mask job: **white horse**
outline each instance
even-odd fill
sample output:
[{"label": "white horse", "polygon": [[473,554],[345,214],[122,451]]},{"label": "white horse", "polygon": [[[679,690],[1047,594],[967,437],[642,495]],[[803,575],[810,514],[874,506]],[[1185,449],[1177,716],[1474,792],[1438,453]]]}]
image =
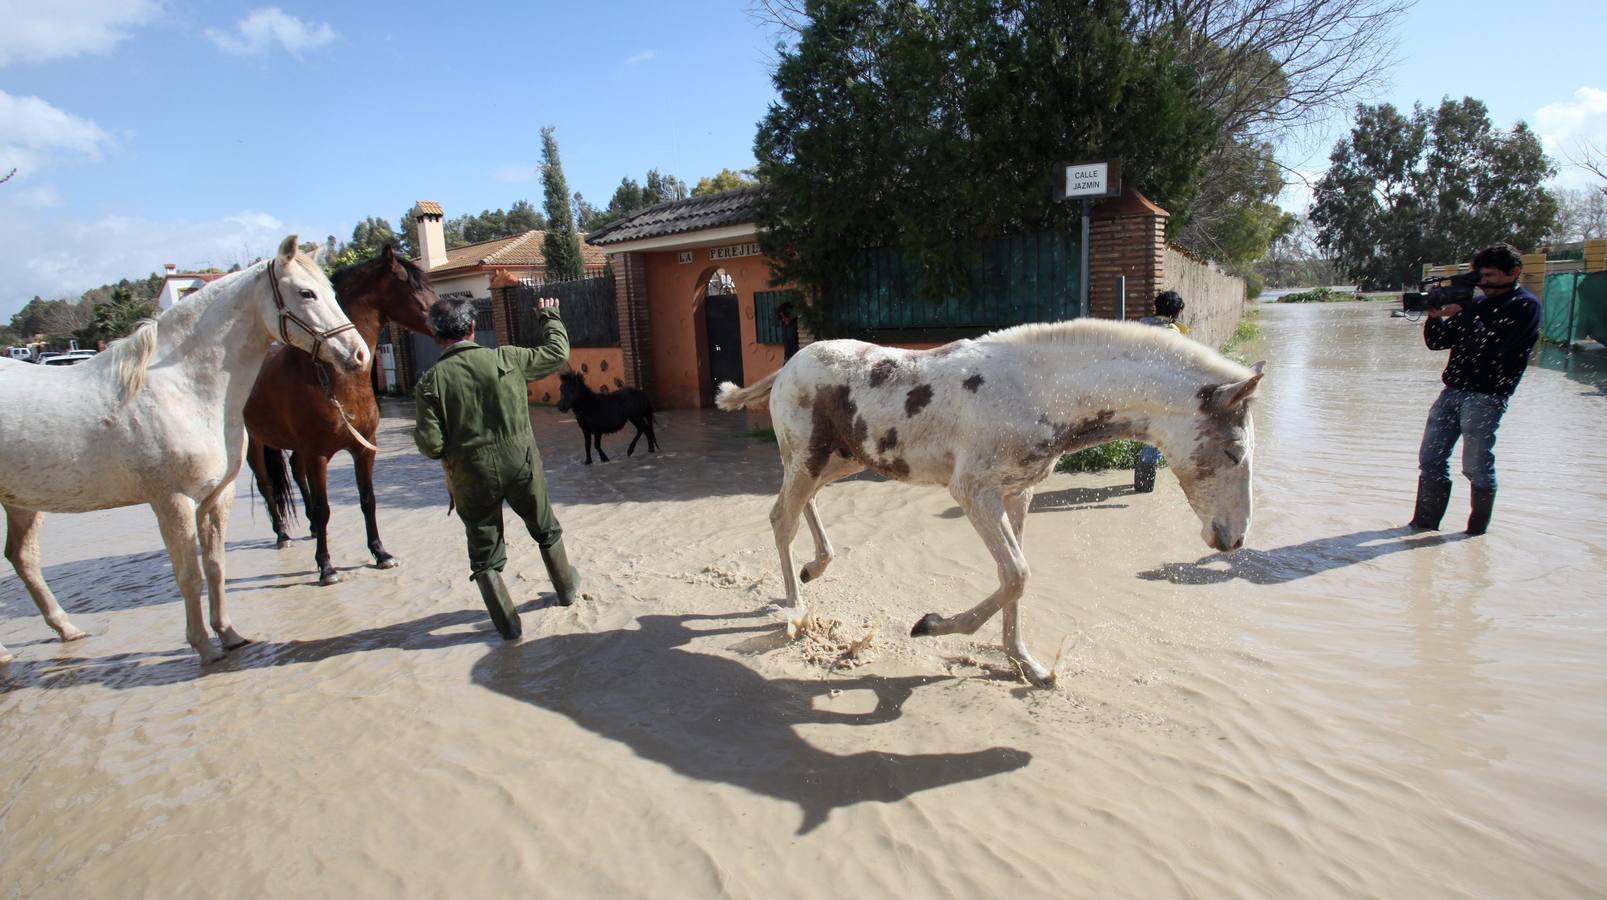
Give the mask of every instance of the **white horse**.
[{"label": "white horse", "polygon": [[1141,438],[1162,449],[1202,525],[1204,542],[1222,552],[1242,547],[1251,514],[1250,484],[1254,437],[1247,404],[1261,378],[1262,363],[1248,369],[1168,329],[1108,321],[1082,320],[1063,323],[1024,325],[925,351],[900,350],[849,339],[809,344],[780,370],[749,387],[722,384],[716,404],[727,411],[768,399],[785,474],[771,517],[785,585],[789,632],[808,618],[793,573],[790,548],[802,512],[813,534],[816,554],[798,576],[806,582],[823,574],[833,555],[813,497],[822,486],[867,468],[899,481],[947,486],[998,564],[999,588],[968,612],[947,618],[931,612],[914,625],[912,636],[974,632],[1002,608],[1004,615],[1004,650],[1040,686],[1053,683],[1054,673],[1030,656],[1020,628],[1018,606],[1029,572],[1022,548],[1023,527],[1033,492],[1064,453],[1122,438]]},{"label": "white horse", "polygon": [[[271,343],[281,339],[350,372],[364,369],[370,353],[335,300],[333,289],[315,259],[297,253],[296,235],[286,237],[274,258],[212,282],[92,359],[69,369],[11,363],[0,367],[0,495],[8,525],[5,553],[49,624],[65,642],[86,636],[72,625],[43,580],[39,564],[39,526],[43,512],[81,512],[146,503],[153,507],[185,605],[187,640],[205,662],[222,656],[207,634],[200,607],[203,567],[197,564],[198,540],[210,602],[211,624],[226,650],[249,642],[231,624],[224,607],[224,536],[245,447],[243,408]],[[0,645],[0,664],[13,658]]]}]

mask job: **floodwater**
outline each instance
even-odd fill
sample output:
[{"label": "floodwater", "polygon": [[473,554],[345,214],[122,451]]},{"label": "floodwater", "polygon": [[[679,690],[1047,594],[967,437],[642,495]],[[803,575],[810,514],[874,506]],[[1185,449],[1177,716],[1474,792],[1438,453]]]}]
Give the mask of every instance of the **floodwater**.
[{"label": "floodwater", "polygon": [[[804,594],[839,630],[788,644],[764,606],[782,595],[766,516],[780,475],[773,445],[746,436],[764,414],[662,413],[662,454],[625,458],[622,436],[605,439],[614,462],[582,467],[579,430],[551,409],[532,412],[560,516],[589,598],[569,609],[552,607],[533,543],[512,535],[509,583],[527,601],[522,642],[497,640],[464,569],[460,525],[446,516],[436,467],[410,453],[407,406],[388,407],[379,470],[382,532],[401,569],[368,569],[349,464],[335,468],[332,549],[346,581],[318,589],[309,541],[279,552],[243,485],[229,532],[230,611],[256,643],[203,671],[183,642],[182,613],[150,512],[141,508],[45,519],[44,572],[88,640],[56,644],[14,576],[0,580],[0,639],[19,657],[0,678],[0,897],[269,895],[452,896],[1586,897],[1607,891],[1607,613],[1600,599],[1607,570],[1607,381],[1592,357],[1544,349],[1517,393],[1495,446],[1502,486],[1490,535],[1462,538],[1468,491],[1459,478],[1444,535],[1408,535],[1417,443],[1444,356],[1423,349],[1419,328],[1376,303],[1262,307],[1263,336],[1243,352],[1269,362],[1256,413],[1256,513],[1246,551],[1213,555],[1168,472],[1153,495],[1131,495],[1129,472],[1054,476],[1042,486],[1025,531],[1032,574],[1022,614],[1029,644],[1062,673],[1054,691],[1028,689],[1005,667],[994,623],[971,638],[909,639],[908,626],[927,611],[959,612],[992,590],[993,566],[947,494],[864,478],[827,488],[819,503],[839,556]],[[870,649],[852,659],[842,649],[867,635]]]}]

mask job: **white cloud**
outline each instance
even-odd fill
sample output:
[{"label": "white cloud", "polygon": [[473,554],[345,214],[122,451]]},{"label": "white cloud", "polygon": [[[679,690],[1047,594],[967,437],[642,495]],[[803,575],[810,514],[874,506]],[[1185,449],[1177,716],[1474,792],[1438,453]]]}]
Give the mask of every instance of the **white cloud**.
[{"label": "white cloud", "polygon": [[39,185],[20,189],[16,201],[18,205],[25,208],[40,209],[53,208],[62,204],[62,197],[53,185]]},{"label": "white cloud", "polygon": [[626,65],[637,65],[648,61],[656,57],[656,50],[647,50],[636,54],[630,57],[626,61]]},{"label": "white cloud", "polygon": [[41,62],[88,53],[104,52],[128,36],[130,28],[148,22],[158,12],[158,3],[153,0],[19,0],[6,0],[0,17],[0,67],[16,62]]},{"label": "white cloud", "polygon": [[37,97],[19,97],[0,90],[0,175],[17,167],[21,180],[65,155],[97,159],[102,146],[110,142],[110,136],[93,122],[70,114]]},{"label": "white cloud", "polygon": [[512,164],[499,168],[493,172],[493,176],[501,181],[510,182],[524,182],[533,179],[538,171],[538,167],[531,164]]},{"label": "white cloud", "polygon": [[1601,150],[1607,150],[1607,91],[1585,85],[1574,92],[1572,99],[1547,104],[1536,111],[1533,124],[1547,152],[1557,163],[1559,170],[1557,182],[1564,186],[1580,186],[1600,182],[1578,167],[1570,164],[1569,159],[1582,159],[1585,145],[1592,145]]},{"label": "white cloud", "polygon": [[329,229],[288,226],[275,216],[261,211],[246,211],[207,221],[157,221],[137,216],[108,216],[92,219],[44,215],[29,205],[27,197],[0,192],[0,234],[6,234],[6,253],[0,255],[0,322],[6,321],[33,296],[73,297],[90,288],[123,278],[142,277],[161,270],[164,263],[173,262],[186,269],[245,264],[271,253],[288,233],[299,233],[305,240],[321,240]]},{"label": "white cloud", "polygon": [[305,22],[274,7],[254,9],[229,32],[207,27],[205,34],[216,46],[227,52],[243,55],[265,55],[276,43],[293,55],[298,55],[303,51],[332,43],[338,36],[328,23]]}]

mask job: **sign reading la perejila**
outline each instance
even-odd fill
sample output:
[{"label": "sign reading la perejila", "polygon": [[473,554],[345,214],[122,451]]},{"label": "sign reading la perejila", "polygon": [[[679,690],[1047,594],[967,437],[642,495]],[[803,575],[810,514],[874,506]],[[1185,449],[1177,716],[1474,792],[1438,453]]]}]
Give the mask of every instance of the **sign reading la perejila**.
[{"label": "sign reading la perejila", "polygon": [[1120,194],[1120,162],[1113,160],[1103,160],[1063,164],[1063,176],[1057,183],[1057,198],[1070,199],[1116,196]]}]

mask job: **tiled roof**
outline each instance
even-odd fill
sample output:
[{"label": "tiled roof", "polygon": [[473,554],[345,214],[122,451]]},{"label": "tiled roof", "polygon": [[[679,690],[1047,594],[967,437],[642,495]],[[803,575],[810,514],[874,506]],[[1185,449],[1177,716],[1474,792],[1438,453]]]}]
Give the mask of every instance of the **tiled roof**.
[{"label": "tiled roof", "polygon": [[415,205],[417,214],[444,216],[444,211],[438,202],[429,200],[418,200]]},{"label": "tiled roof", "polygon": [[[504,266],[544,268],[545,264],[542,249],[545,231],[531,230],[515,236],[490,240],[449,249],[444,263],[429,270],[431,276],[444,272],[468,270],[484,266]],[[606,264],[606,251],[582,244],[583,266],[600,268]]]},{"label": "tiled roof", "polygon": [[609,224],[586,238],[588,245],[603,246],[712,228],[754,222],[753,204],[765,188],[759,185],[721,193],[661,204]]},{"label": "tiled roof", "polygon": [[230,273],[224,272],[175,272],[165,274],[164,279],[199,279],[206,283],[221,278]]}]

